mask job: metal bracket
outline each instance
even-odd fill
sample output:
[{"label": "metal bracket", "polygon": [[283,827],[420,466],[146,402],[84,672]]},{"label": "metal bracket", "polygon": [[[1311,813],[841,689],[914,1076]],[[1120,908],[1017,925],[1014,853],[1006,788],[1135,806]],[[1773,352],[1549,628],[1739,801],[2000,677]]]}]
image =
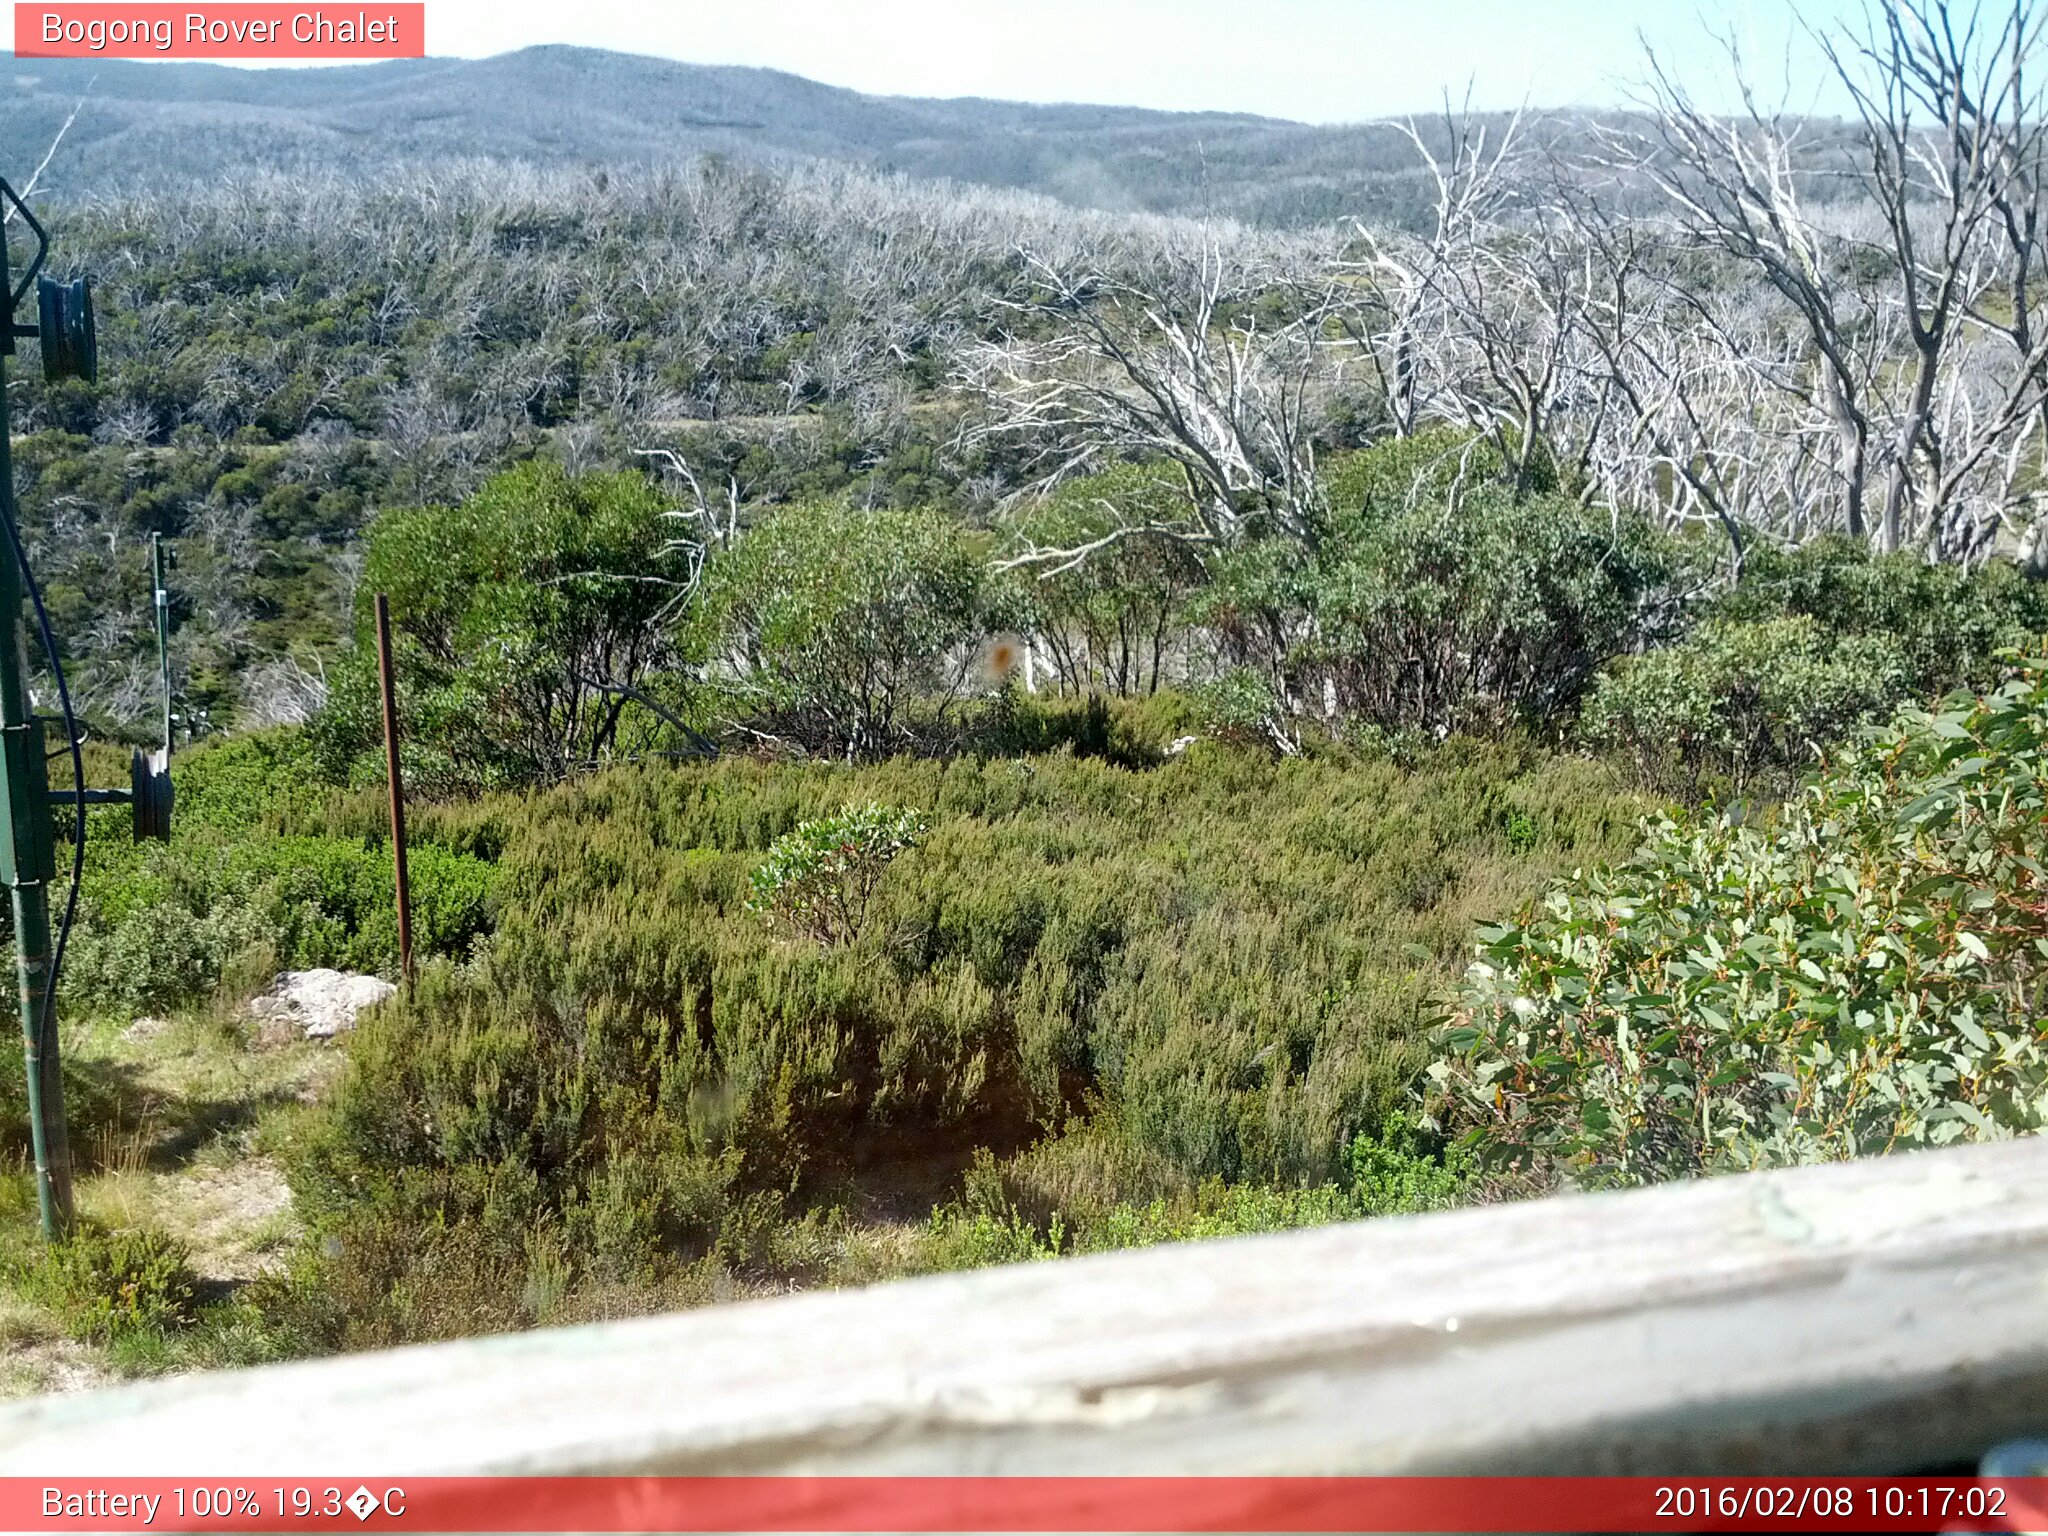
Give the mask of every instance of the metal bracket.
[{"label": "metal bracket", "polygon": [[10,795],[9,815],[0,820],[0,882],[10,886],[48,883],[55,877],[54,849],[47,803],[49,796],[42,721],[33,719],[15,726],[0,727],[0,771],[4,771],[4,781],[25,791]]},{"label": "metal bracket", "polygon": [[11,256],[4,239],[4,226],[0,226],[0,290],[8,293],[6,323],[0,326],[0,356],[14,356],[17,337],[38,338],[41,328],[16,325],[13,314],[39,274],[49,250],[48,234],[9,183],[0,178],[0,199],[20,212],[37,241],[37,250],[17,284],[11,282]]}]

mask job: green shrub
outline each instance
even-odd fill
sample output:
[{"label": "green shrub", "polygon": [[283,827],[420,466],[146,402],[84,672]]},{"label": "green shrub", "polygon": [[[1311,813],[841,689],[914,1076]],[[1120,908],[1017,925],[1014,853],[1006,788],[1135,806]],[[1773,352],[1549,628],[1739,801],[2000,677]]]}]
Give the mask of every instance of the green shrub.
[{"label": "green shrub", "polygon": [[1655,781],[1692,795],[1709,779],[1726,776],[1740,790],[1758,777],[1781,784],[1813,764],[1820,750],[1908,701],[1929,701],[1958,686],[1985,687],[1997,679],[1996,655],[2048,631],[2048,585],[2027,580],[2005,560],[1971,568],[1930,562],[1909,552],[1877,556],[1863,542],[1829,536],[1792,550],[1754,540],[1741,583],[1705,605],[1698,628],[1674,646],[1618,660],[1598,682],[1581,718],[1588,739],[1628,750]]},{"label": "green shrub", "polygon": [[[94,812],[79,922],[68,948],[63,983],[67,1005],[108,1012],[166,1011],[209,995],[240,957],[261,954],[280,967],[326,966],[385,973],[395,969],[397,944],[393,873],[380,796],[363,831],[355,825],[353,807],[314,777],[303,732],[233,739],[178,758],[179,797],[171,844],[136,844],[128,837],[125,811]],[[421,955],[467,956],[494,921],[496,873],[488,859],[431,841],[439,822],[432,814],[421,817],[410,851],[415,946]],[[491,839],[449,820],[453,839],[487,846]]]},{"label": "green shrub", "polygon": [[[1044,1201],[1047,1152],[1075,1144],[1124,1164],[1123,1179],[1131,1177],[1130,1152],[1104,1139],[1100,1126],[1085,1126],[1002,1166],[983,1154],[967,1178],[963,1197],[932,1212],[916,1264],[918,1268],[951,1269],[1279,1230],[1449,1208],[1463,1201],[1471,1174],[1470,1156],[1459,1147],[1433,1147],[1404,1110],[1388,1113],[1377,1133],[1361,1133],[1346,1151],[1341,1178],[1298,1188],[1227,1182],[1214,1176],[1198,1181],[1172,1181],[1164,1192],[1095,1200],[1082,1192],[1077,1206],[1033,1211],[1033,1197]],[[1157,1170],[1134,1181],[1138,1186],[1157,1179]]]},{"label": "green shrub", "polygon": [[925,1229],[915,1268],[928,1273],[1058,1258],[1064,1233],[1055,1220],[1053,1233],[1045,1236],[1014,1210],[994,1211],[951,1205],[933,1210]]},{"label": "green shrub", "polygon": [[1320,718],[1331,730],[1366,725],[1388,732],[1494,731],[1519,723],[1548,724],[1568,715],[1605,661],[1659,635],[1679,562],[1677,548],[1640,520],[1613,516],[1555,491],[1541,472],[1517,495],[1494,447],[1446,428],[1334,458],[1321,471],[1328,514],[1312,541],[1256,537],[1209,558],[1209,584],[1189,598],[1189,615],[1207,630],[1223,663],[1257,670],[1293,714]]},{"label": "green shrub", "polygon": [[1503,821],[1504,833],[1510,846],[1519,852],[1525,852],[1534,846],[1539,835],[1535,821],[1525,811],[1510,811]]},{"label": "green shrub", "polygon": [[[531,1284],[571,1313],[596,1286],[649,1295],[702,1284],[706,1266],[752,1280],[863,1274],[829,1213],[903,1199],[904,1169],[939,1207],[978,1147],[991,1152],[1002,1180],[944,1240],[957,1260],[1042,1247],[1058,1215],[1069,1247],[1088,1244],[1117,1208],[1166,1203],[1145,1232],[1204,1231],[1236,1207],[1203,1186],[1344,1190],[1272,1207],[1264,1223],[1409,1207],[1425,1186],[1410,1163],[1375,1164],[1356,1144],[1382,1135],[1424,1063],[1424,1021],[1472,922],[1517,900],[1543,875],[1621,847],[1639,808],[1599,764],[1456,739],[1407,768],[1335,753],[1286,761],[1213,743],[1147,771],[1084,758],[897,760],[867,767],[749,761],[621,769],[525,795],[491,797],[462,815],[501,829],[496,926],[465,967],[426,966],[413,993],[374,1012],[350,1035],[347,1072],[287,1159],[297,1208],[333,1251],[314,1291],[350,1298],[342,1334],[386,1343],[475,1318],[522,1326]],[[768,848],[849,805],[924,807],[917,852],[872,886],[859,944],[789,944],[748,908]],[[538,1270],[527,1245],[544,1228],[559,1242]],[[1435,1153],[1389,1138],[1385,1157],[1435,1159]],[[1519,850],[1502,830],[1518,814],[1533,831]]]},{"label": "green shrub", "polygon": [[773,513],[712,562],[706,573],[701,623],[702,642],[735,710],[812,749],[858,757],[878,757],[903,745],[912,712],[922,704],[942,717],[966,680],[959,650],[989,630],[987,566],[956,519],[927,509],[858,510],[824,503],[789,507]]},{"label": "green shrub", "polygon": [[770,844],[765,861],[753,870],[747,910],[767,915],[799,933],[826,944],[850,943],[862,936],[877,882],[898,855],[915,846],[928,827],[927,819],[917,811],[869,803],[826,818],[807,821]]},{"label": "green shrub", "polygon": [[681,662],[678,601],[694,574],[657,488],[642,474],[570,475],[557,466],[538,461],[499,474],[460,506],[387,509],[368,530],[355,617],[355,645],[336,672],[330,699],[311,734],[328,777],[382,776],[380,703],[373,622],[374,594],[389,595],[405,774],[415,788],[460,788],[555,779],[621,752],[689,744],[676,716],[681,699],[657,700]]},{"label": "green shrub", "polygon": [[1433,1145],[1406,1111],[1390,1114],[1376,1134],[1360,1134],[1347,1151],[1346,1188],[1352,1206],[1358,1215],[1371,1216],[1417,1213],[1449,1208],[1461,1202],[1474,1170],[1469,1150],[1459,1145]]},{"label": "green shrub", "polygon": [[[1015,569],[1016,622],[1035,636],[1052,658],[1061,690],[1088,693],[1098,688],[1123,696],[1158,692],[1176,652],[1186,646],[1186,599],[1207,580],[1196,547],[1164,530],[1193,527],[1184,478],[1169,465],[1126,464],[1064,481],[1049,497],[1026,508],[1004,528],[1013,541],[1035,551],[1074,550],[1105,541],[1084,559],[1035,563]],[[1116,530],[1129,527],[1163,530],[1114,538]]]},{"label": "green shrub", "polygon": [[1865,541],[1830,535],[1789,551],[1760,540],[1752,545],[1741,584],[1714,600],[1709,617],[1745,622],[1780,617],[1809,618],[1832,636],[1882,637],[1896,647],[1905,660],[1911,693],[1930,699],[1964,685],[1985,686],[1995,681],[1996,657],[2002,649],[2023,645],[2048,630],[2048,584],[2027,579],[2010,560],[1993,560],[1973,568],[1951,563],[1931,563],[1916,553],[1875,554]]},{"label": "green shrub", "polygon": [[107,1229],[83,1222],[66,1239],[43,1250],[30,1261],[23,1280],[31,1296],[56,1312],[67,1332],[81,1340],[103,1344],[133,1333],[179,1329],[196,1320],[196,1282],[182,1244],[152,1229]]},{"label": "green shrub", "polygon": [[[1330,455],[1320,467],[1321,490],[1337,524],[1414,510],[1440,510],[1465,493],[1508,485],[1512,472],[1492,442],[1468,430],[1438,424],[1400,438],[1386,438],[1364,450]],[[1559,490],[1552,459],[1539,453],[1525,490],[1542,496]]]},{"label": "green shrub", "polygon": [[1826,747],[1895,707],[1914,685],[1912,666],[1902,648],[1886,635],[1834,635],[1809,616],[1756,620],[1712,620],[1674,646],[1621,660],[1600,677],[1582,713],[1582,730],[1590,741],[1623,747],[1657,781],[1694,790],[1706,770],[1729,774],[1738,790],[1759,773],[1777,774],[1811,765]]},{"label": "green shrub", "polygon": [[2048,1112],[2048,1024],[2038,1000],[2048,934],[2039,852],[2048,833],[2048,663],[2032,657],[2013,680],[1979,699],[1959,694],[1934,711],[1908,710],[1843,753],[1768,830],[1721,821],[1660,823],[1632,861],[1557,885],[1520,921],[1488,929],[1433,1072],[1449,1116],[1491,1165],[1600,1183],[1629,1183],[2034,1132]]},{"label": "green shrub", "polygon": [[989,757],[1041,756],[1065,749],[1076,756],[1100,758],[1126,767],[1155,766],[1196,718],[1197,706],[1189,695],[1165,691],[1113,709],[1110,700],[1099,693],[1076,697],[1024,692],[1012,677],[1004,680],[965,724],[955,749]]},{"label": "green shrub", "polygon": [[1284,710],[1273,686],[1253,668],[1239,667],[1196,689],[1193,696],[1198,724],[1219,738],[1243,745],[1257,744],[1269,747],[1277,741],[1274,733]]},{"label": "green shrub", "polygon": [[162,1012],[211,993],[234,958],[264,941],[270,931],[258,912],[242,905],[227,905],[202,914],[175,902],[139,903],[127,917],[106,928],[90,921],[74,932],[67,950],[64,984],[66,994],[97,1010],[129,1013]]},{"label": "green shrub", "polygon": [[1574,706],[1601,664],[1638,643],[1664,596],[1672,559],[1649,526],[1557,496],[1516,497],[1485,486],[1450,502],[1385,509],[1374,503],[1325,550],[1312,587],[1315,634],[1296,649],[1311,686],[1326,685],[1340,709],[1382,726],[1469,729],[1558,719]]},{"label": "green shrub", "polygon": [[[394,970],[397,948],[394,879],[388,848],[328,837],[293,837],[214,843],[198,841],[148,849],[120,880],[88,878],[81,923],[67,952],[66,994],[93,1009],[120,1012],[168,1010],[210,994],[236,957],[261,948],[283,967],[325,966],[372,972]],[[410,849],[415,945],[421,955],[465,956],[491,925],[496,874],[487,862],[424,843]]]},{"label": "green shrub", "polygon": [[1365,1215],[1335,1183],[1303,1188],[1277,1188],[1248,1184],[1229,1185],[1215,1178],[1204,1182],[1191,1198],[1178,1201],[1157,1199],[1143,1206],[1124,1206],[1111,1211],[1092,1228],[1076,1251],[1107,1251],[1324,1225]]}]

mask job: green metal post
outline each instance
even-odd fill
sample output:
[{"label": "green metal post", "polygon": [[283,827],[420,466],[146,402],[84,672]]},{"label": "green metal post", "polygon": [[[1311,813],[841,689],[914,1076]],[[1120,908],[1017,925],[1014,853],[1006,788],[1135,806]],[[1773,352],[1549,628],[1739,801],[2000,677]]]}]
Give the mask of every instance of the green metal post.
[{"label": "green metal post", "polygon": [[[8,811],[0,826],[0,875],[10,890],[17,964],[20,1019],[23,1032],[28,1104],[42,1231],[52,1241],[69,1230],[73,1215],[70,1156],[54,1008],[45,1005],[51,948],[49,889],[54,876],[54,854],[43,731],[33,712],[24,657],[23,580],[10,546],[0,549],[0,791]],[[0,513],[18,530],[12,472],[4,358],[0,358]]]},{"label": "green metal post", "polygon": [[159,652],[163,721],[163,751],[167,767],[172,747],[172,714],[170,665],[168,653],[169,618],[169,601],[166,583],[161,534],[153,533],[151,543],[153,582],[153,599]]}]

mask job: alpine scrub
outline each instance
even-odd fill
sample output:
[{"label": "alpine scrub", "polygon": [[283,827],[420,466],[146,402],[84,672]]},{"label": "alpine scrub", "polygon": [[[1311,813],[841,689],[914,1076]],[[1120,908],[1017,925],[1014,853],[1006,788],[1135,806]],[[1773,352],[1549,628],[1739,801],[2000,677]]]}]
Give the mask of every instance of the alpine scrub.
[{"label": "alpine scrub", "polygon": [[854,1283],[917,1270],[1445,1205],[1464,1183],[1438,1142],[1397,1128],[1425,1058],[1426,1022],[1477,919],[1510,908],[1554,873],[1626,849],[1642,803],[1596,764],[1460,738],[1411,770],[1380,756],[1274,760],[1268,751],[1205,742],[1149,769],[1072,756],[833,763],[648,764],[442,809],[436,831],[450,846],[495,848],[496,927],[465,962],[424,965],[414,991],[364,1019],[346,1040],[347,1070],[281,1155],[308,1236],[301,1330],[333,1347],[361,1347],[681,1306],[758,1287]]},{"label": "alpine scrub", "polygon": [[2048,1112],[2048,1024],[2039,990],[2048,965],[2048,892],[2040,859],[2048,841],[2048,659],[2014,656],[2015,675],[1982,697],[1954,696],[1933,710],[1909,709],[1843,751],[1770,826],[1661,820],[1631,862],[1554,885],[1520,923],[1481,929],[1482,943],[1430,1073],[1445,1114],[1493,1167],[1596,1184],[1628,1184],[2035,1132]]}]

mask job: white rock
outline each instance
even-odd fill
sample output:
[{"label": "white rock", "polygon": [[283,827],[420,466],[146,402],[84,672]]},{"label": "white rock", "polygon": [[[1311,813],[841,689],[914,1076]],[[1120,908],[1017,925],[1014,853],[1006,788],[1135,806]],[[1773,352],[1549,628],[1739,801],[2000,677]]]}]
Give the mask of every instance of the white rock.
[{"label": "white rock", "polygon": [[353,1027],[360,1011],[390,997],[397,989],[393,984],[378,977],[323,969],[281,973],[268,992],[250,1001],[249,1014],[258,1020],[285,1022],[302,1026],[306,1038],[326,1038]]}]

